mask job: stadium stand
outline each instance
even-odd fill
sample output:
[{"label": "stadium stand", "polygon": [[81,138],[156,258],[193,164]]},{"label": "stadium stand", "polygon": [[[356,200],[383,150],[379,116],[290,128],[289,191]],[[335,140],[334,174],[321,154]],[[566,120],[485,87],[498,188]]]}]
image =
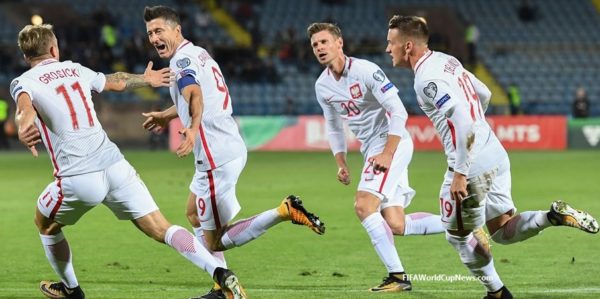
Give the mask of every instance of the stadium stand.
[{"label": "stadium stand", "polygon": [[[527,114],[570,114],[572,101],[577,88],[583,86],[587,90],[592,116],[600,116],[600,85],[596,83],[600,60],[600,16],[597,8],[588,0],[569,1],[517,0],[494,1],[476,0],[407,0],[400,2],[392,0],[314,0],[292,1],[265,0],[245,1],[159,1],[27,0],[17,3],[31,8],[46,5],[63,5],[80,15],[80,21],[87,25],[93,38],[83,38],[86,43],[72,42],[79,36],[69,30],[69,26],[58,26],[57,32],[65,34],[72,46],[62,55],[104,71],[124,69],[138,72],[144,68],[146,59],[160,63],[146,41],[141,15],[144,6],[159,4],[172,6],[183,12],[183,30],[194,42],[209,49],[220,63],[226,76],[237,115],[310,114],[320,114],[320,109],[314,99],[314,81],[322,69],[314,60],[305,32],[307,25],[316,21],[333,21],[341,26],[345,36],[346,51],[354,56],[367,58],[380,65],[400,90],[400,94],[409,112],[420,114],[412,87],[412,74],[408,71],[391,69],[388,56],[384,53],[387,21],[392,13],[411,11],[425,13],[434,9],[446,11],[449,18],[454,15],[465,25],[470,21],[478,27],[481,36],[477,45],[477,54],[480,64],[486,68],[505,91],[512,82],[520,86],[523,112]],[[0,52],[0,66],[4,71],[0,75],[0,84],[7,86],[10,80],[24,68],[14,44],[18,28],[24,25],[23,20],[16,19],[6,5],[18,5],[10,2],[0,4],[0,42],[3,46]],[[253,38],[253,45],[249,48],[236,46],[234,40],[223,27],[215,22],[206,7],[207,3],[213,3],[226,10]],[[106,55],[97,53],[94,49],[103,49],[100,39],[101,25],[107,22],[116,27],[120,40]],[[108,99],[115,103],[140,101],[139,95],[126,94],[113,95]],[[104,58],[108,58],[109,64],[99,64]],[[161,91],[161,97],[168,98],[166,91]]]}]

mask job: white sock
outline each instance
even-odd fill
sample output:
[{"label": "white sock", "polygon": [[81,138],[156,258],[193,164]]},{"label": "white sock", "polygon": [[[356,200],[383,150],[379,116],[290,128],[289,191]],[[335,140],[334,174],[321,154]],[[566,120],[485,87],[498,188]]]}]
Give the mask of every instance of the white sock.
[{"label": "white sock", "polygon": [[513,217],[503,226],[493,234],[492,239],[496,242],[502,244],[510,244],[522,241],[537,235],[544,229],[552,225],[551,224],[547,217],[547,211],[528,211],[519,214]]},{"label": "white sock", "polygon": [[57,235],[44,235],[40,234],[41,241],[48,260],[54,270],[58,275],[63,283],[69,288],[76,288],[79,284],[75,275],[72,263],[72,257],[69,245],[61,230]]},{"label": "white sock", "polygon": [[211,255],[221,261],[227,268],[227,264],[224,256],[224,252],[222,251],[212,251],[208,248],[207,243],[204,237],[204,231],[201,227],[195,228],[197,227],[193,227],[193,230],[197,240],[208,250]]},{"label": "white sock", "polygon": [[451,245],[457,250],[463,263],[470,271],[476,277],[480,278],[480,282],[484,285],[489,292],[493,292],[498,290],[503,287],[503,283],[500,278],[495,269],[492,256],[485,246],[482,246],[478,240],[474,237],[472,233],[464,237],[457,236],[446,233],[446,238]]},{"label": "white sock", "polygon": [[445,231],[441,221],[441,216],[423,212],[417,212],[405,216],[405,228],[404,235],[421,235],[436,234],[441,233]]},{"label": "white sock", "polygon": [[247,219],[240,220],[228,226],[221,239],[223,246],[228,249],[234,247],[238,247],[243,245],[265,233],[269,228],[283,221],[282,220],[278,213],[277,209],[272,209]]},{"label": "white sock", "polygon": [[165,243],[172,247],[194,264],[208,272],[213,277],[216,267],[226,268],[221,261],[213,257],[210,253],[191,233],[181,226],[173,225],[167,229],[165,236]]},{"label": "white sock", "polygon": [[403,267],[396,249],[394,245],[394,238],[391,229],[380,213],[376,212],[365,218],[361,223],[366,230],[377,253],[387,269],[389,273],[394,273],[405,272]]}]

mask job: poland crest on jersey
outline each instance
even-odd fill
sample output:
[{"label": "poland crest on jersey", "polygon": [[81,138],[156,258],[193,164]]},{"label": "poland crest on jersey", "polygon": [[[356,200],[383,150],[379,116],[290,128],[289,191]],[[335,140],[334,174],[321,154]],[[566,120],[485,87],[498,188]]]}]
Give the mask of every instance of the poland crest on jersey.
[{"label": "poland crest on jersey", "polygon": [[361,90],[360,87],[359,83],[355,83],[349,87],[350,93],[352,97],[352,99],[357,99],[362,98],[363,95]]}]

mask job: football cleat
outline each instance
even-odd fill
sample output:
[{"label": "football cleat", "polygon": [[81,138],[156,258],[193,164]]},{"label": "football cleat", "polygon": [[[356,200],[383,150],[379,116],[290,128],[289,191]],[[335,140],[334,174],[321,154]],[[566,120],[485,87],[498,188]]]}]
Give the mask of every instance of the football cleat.
[{"label": "football cleat", "polygon": [[483,228],[479,228],[473,231],[473,236],[479,243],[483,248],[483,249],[489,253],[490,252],[491,252],[490,248],[491,246],[490,241],[490,237]]},{"label": "football cleat", "polygon": [[504,286],[501,289],[493,293],[489,292],[487,294],[483,299],[513,299],[513,297],[509,290]]},{"label": "football cleat", "polygon": [[199,297],[192,297],[188,299],[225,299],[227,298],[222,290],[223,289],[212,287],[209,292]]},{"label": "football cleat", "polygon": [[405,274],[389,274],[389,276],[384,278],[382,283],[375,287],[369,289],[370,292],[399,292],[408,291],[412,290],[412,286],[411,282],[407,279]]},{"label": "football cleat", "polygon": [[296,195],[290,195],[284,199],[278,208],[278,211],[281,217],[285,220],[291,220],[295,224],[308,226],[313,231],[318,234],[324,234],[325,230],[324,223],[320,221],[319,217],[307,211],[302,204],[302,202]]},{"label": "football cleat", "polygon": [[213,280],[219,284],[223,293],[227,299],[246,299],[248,298],[241,284],[235,274],[230,270],[218,267],[220,268],[216,268],[213,276]]},{"label": "football cleat", "polygon": [[552,203],[550,210],[547,215],[550,222],[554,225],[561,225],[573,227],[589,233],[598,233],[599,229],[599,225],[596,219],[588,213],[584,211],[574,209],[571,206],[564,202],[559,200]]},{"label": "football cleat", "polygon": [[80,286],[73,288],[67,288],[62,282],[40,281],[40,290],[46,297],[56,299],[84,299],[85,295]]}]

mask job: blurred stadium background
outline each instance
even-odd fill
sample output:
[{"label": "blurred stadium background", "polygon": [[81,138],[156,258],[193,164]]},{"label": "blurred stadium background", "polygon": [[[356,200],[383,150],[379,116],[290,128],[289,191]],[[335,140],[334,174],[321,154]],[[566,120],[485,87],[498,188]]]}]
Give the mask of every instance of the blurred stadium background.
[{"label": "blurred stadium background", "polygon": [[[9,106],[6,128],[9,134],[15,136],[11,120],[14,114],[14,104],[8,92],[9,81],[27,69],[16,45],[17,32],[37,15],[45,22],[54,24],[60,41],[61,59],[77,61],[93,69],[107,73],[117,71],[142,72],[147,62],[152,59],[156,67],[165,66],[147,41],[142,14],[144,6],[161,4],[176,8],[181,13],[184,35],[196,44],[208,49],[221,66],[232,96],[235,116],[261,116],[263,128],[266,115],[270,123],[289,125],[290,120],[274,116],[320,115],[321,111],[314,98],[314,81],[322,69],[314,59],[305,32],[307,25],[316,21],[333,21],[343,29],[346,54],[371,60],[380,65],[400,90],[400,95],[410,114],[421,115],[412,88],[413,79],[410,71],[391,69],[389,56],[385,55],[387,21],[392,14],[417,14],[427,18],[432,32],[430,48],[452,53],[488,84],[493,91],[492,106],[487,114],[510,115],[511,95],[516,95],[517,109],[512,114],[561,116],[568,120],[573,114],[573,104],[578,88],[585,91],[591,117],[600,116],[600,86],[597,82],[600,68],[600,1],[592,0],[508,0],[496,1],[474,0],[449,1],[435,0],[313,0],[291,1],[265,0],[244,1],[238,0],[158,1],[132,0],[128,1],[112,0],[26,0],[22,1],[0,1],[0,96]],[[167,88],[157,90],[143,90],[132,93],[101,94],[95,98],[96,109],[109,135],[121,145],[148,145],[148,135],[139,132],[139,112],[150,109],[159,109],[171,104]],[[164,136],[152,136],[153,146],[160,146]],[[574,122],[578,129],[589,123]],[[597,143],[589,142],[587,147],[596,147]],[[250,117],[252,125],[258,118]]]}]

